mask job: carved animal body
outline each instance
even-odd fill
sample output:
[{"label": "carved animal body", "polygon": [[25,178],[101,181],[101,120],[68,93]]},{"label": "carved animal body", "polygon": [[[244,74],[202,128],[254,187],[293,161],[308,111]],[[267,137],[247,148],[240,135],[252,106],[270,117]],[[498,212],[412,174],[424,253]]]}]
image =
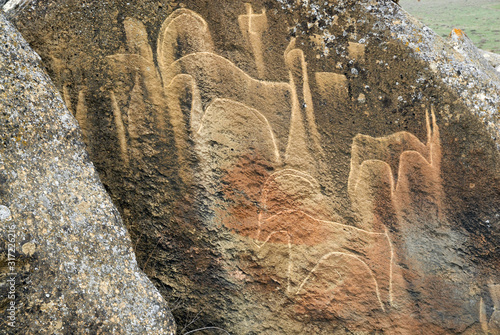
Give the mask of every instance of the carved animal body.
[{"label": "carved animal body", "polygon": [[[427,294],[425,285],[408,279],[409,275],[422,278],[436,270],[426,268],[414,255],[420,252],[419,243],[405,237],[418,234],[418,221],[428,217],[428,224],[439,226],[443,223],[444,197],[441,175],[441,141],[436,112],[432,106],[424,116],[427,139],[423,142],[414,134],[404,131],[378,137],[359,134],[353,137],[349,175],[345,177],[354,219],[349,220],[333,210],[333,199],[326,195],[320,180],[328,171],[324,164],[325,152],[316,122],[314,97],[327,101],[348,99],[350,92],[349,79],[341,72],[310,72],[304,53],[292,38],[283,55],[283,63],[289,80],[267,81],[262,39],[268,24],[266,10],[255,11],[250,4],[238,18],[238,26],[254,62],[256,76],[252,77],[233,62],[217,53],[208,24],[199,14],[187,9],[176,9],[163,23],[158,35],[156,52],[151,48],[145,25],[138,20],[129,17],[123,21],[128,52],[106,57],[113,74],[131,74],[133,86],[125,91],[119,87],[107,87],[122,164],[131,168],[147,154],[140,145],[142,137],[155,136],[162,146],[168,146],[166,132],[173,131],[180,178],[184,184],[199,190],[199,199],[214,213],[207,225],[225,227],[255,258],[247,265],[234,260],[246,275],[261,283],[262,292],[266,292],[269,281],[293,304],[294,318],[309,317],[319,320],[345,320],[356,325],[397,315],[409,305],[409,289],[420,294]],[[82,86],[78,95],[75,114],[86,137],[90,136],[85,101],[88,88]],[[498,317],[488,310],[483,300],[479,312],[482,329],[495,329]],[[360,63],[365,62],[365,45],[349,41],[347,48],[350,57]],[[364,102],[365,96],[359,95],[358,100]]]},{"label": "carved animal body", "polygon": [[[256,156],[275,171],[264,180],[257,194],[255,211],[245,218],[237,216],[222,220],[223,224],[254,241],[250,245],[259,256],[261,265],[286,288],[286,292],[297,304],[297,312],[314,312],[326,317],[360,318],[374,310],[389,312],[393,302],[395,253],[386,224],[393,225],[402,212],[410,209],[415,187],[425,191],[438,208],[442,194],[440,183],[440,151],[439,134],[434,111],[431,120],[427,115],[428,143],[423,145],[413,134],[402,132],[380,138],[358,135],[353,142],[349,192],[355,209],[362,219],[358,227],[337,223],[338,216],[332,212],[315,176],[321,172],[320,162],[323,153],[316,125],[305,57],[292,39],[283,56],[289,72],[289,82],[270,82],[252,78],[230,61],[216,54],[207,24],[201,16],[189,10],[181,9],[171,14],[164,22],[158,37],[157,68],[143,23],[127,18],[124,23],[130,53],[110,56],[109,61],[116,70],[134,72],[136,80],[130,95],[131,104],[126,112],[129,128],[125,129],[114,91],[110,92],[123,161],[127,165],[131,159],[128,148],[141,134],[142,96],[146,96],[156,111],[157,132],[163,133],[166,121],[172,124],[184,183],[192,183],[193,167],[189,165],[190,157],[197,157],[203,178],[198,181],[211,194],[218,193],[219,187],[214,181],[231,171],[232,167],[248,154]],[[254,55],[258,73],[261,78],[265,70],[262,54],[260,36],[266,25],[266,13],[254,14],[249,4],[246,13],[239,17],[240,28]],[[326,95],[333,91],[341,95],[346,86],[345,75],[319,71],[314,77]],[[364,47],[354,42],[350,48],[354,56],[363,59]],[[362,300],[366,310],[349,308],[349,301]],[[243,230],[241,222],[234,222],[235,218],[250,221]]]},{"label": "carved animal body", "polygon": [[[78,121],[93,161],[128,228],[139,264],[172,306],[183,304],[173,312],[180,325],[194,313],[198,319],[190,328],[211,324],[235,334],[308,334],[381,333],[477,334],[497,332],[499,326],[497,256],[500,157],[479,116],[497,111],[495,85],[477,74],[474,57],[453,35],[449,46],[390,1],[234,1],[100,1],[90,8],[81,0],[61,2],[34,2],[21,11],[10,10],[8,14],[40,55],[69,109]],[[466,87],[471,80],[479,86]]]}]

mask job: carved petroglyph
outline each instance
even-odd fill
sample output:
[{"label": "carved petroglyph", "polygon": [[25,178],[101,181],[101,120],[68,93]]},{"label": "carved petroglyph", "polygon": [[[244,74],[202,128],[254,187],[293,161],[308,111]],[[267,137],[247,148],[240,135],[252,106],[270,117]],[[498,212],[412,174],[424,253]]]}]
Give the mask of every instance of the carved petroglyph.
[{"label": "carved petroglyph", "polygon": [[[165,71],[178,55],[187,52],[213,49],[206,22],[197,14],[185,9],[180,9],[172,14],[163,24],[159,36],[157,46],[157,55],[158,67],[156,67],[152,50],[149,44],[147,33],[143,24],[135,19],[127,18],[124,23],[129,54],[116,54],[108,57],[109,63],[115,71],[135,74],[135,81],[134,86],[130,93],[129,104],[127,111],[128,123],[128,134],[131,142],[148,132],[150,127],[147,120],[145,98],[154,111],[154,129],[163,139],[166,129],[166,115],[167,109],[169,114],[168,121],[173,125],[176,145],[179,151],[178,159],[182,170],[188,173],[189,169],[187,165],[187,138],[192,130],[190,116],[194,117],[194,124],[198,123],[201,116],[201,102],[195,82],[188,76],[172,78]],[[183,111],[184,106],[191,106],[189,112]],[[120,147],[123,147],[123,138],[120,138]]]},{"label": "carved petroglyph", "polygon": [[[256,238],[259,250],[270,243],[284,244],[288,245],[288,275],[286,279],[288,292],[295,295],[306,294],[308,285],[317,280],[324,280],[329,277],[328,270],[325,274],[322,266],[332,255],[343,255],[343,263],[349,263],[363,264],[361,271],[371,278],[373,285],[372,289],[383,310],[385,305],[382,301],[390,303],[392,299],[392,272],[393,252],[391,243],[386,232],[382,233],[371,232],[335,222],[318,219],[302,211],[296,210],[284,210],[259,222],[259,227]],[[296,253],[297,245],[308,245],[308,261],[304,262],[301,255]],[[318,259],[315,263],[312,259]]]},{"label": "carved petroglyph", "polygon": [[349,57],[359,62],[363,62],[365,59],[365,45],[363,44],[358,43],[354,42],[349,42],[348,47],[348,49]]},{"label": "carved petroglyph", "polygon": [[[370,300],[383,311],[392,304],[392,268],[394,253],[387,231],[379,232],[369,231],[318,217],[329,217],[327,200],[321,193],[319,183],[309,174],[293,169],[284,169],[271,174],[263,184],[260,201],[262,210],[258,213],[258,228],[254,238],[259,253],[272,273],[273,278],[279,278],[286,287],[288,294],[302,304],[318,310],[327,310],[334,314],[346,309],[345,300],[360,299],[370,306]],[[341,295],[344,300],[340,309],[336,301]]]},{"label": "carved petroglyph", "polygon": [[348,86],[347,77],[344,75],[331,72],[315,72],[315,79],[319,89],[318,92],[323,100],[331,100],[333,96],[333,98],[340,101],[344,101],[348,99]]},{"label": "carved petroglyph", "polygon": [[336,216],[330,212],[331,206],[326,198],[321,192],[321,188],[319,182],[309,174],[293,169],[282,169],[270,175],[265,182],[262,188],[262,194],[260,202],[265,208],[265,212],[259,212],[259,223],[266,218],[286,209],[300,210],[323,219],[327,220]]},{"label": "carved petroglyph", "polygon": [[147,32],[144,26],[140,21],[130,18],[126,18],[123,23],[124,25],[126,36],[128,49],[131,54],[135,54],[139,55],[148,61],[153,61],[153,54],[150,45],[149,45]]},{"label": "carved petroglyph", "polygon": [[83,86],[79,91],[77,104],[76,109],[75,117],[79,123],[82,134],[85,142],[88,143],[90,132],[90,126],[88,118],[88,111],[86,103],[86,98],[87,88]]},{"label": "carved petroglyph", "polygon": [[144,85],[145,91],[148,101],[155,105],[162,106],[164,103],[162,96],[161,81],[154,65],[153,60],[149,60],[139,55],[131,54],[118,54],[116,55],[108,56],[109,63],[115,71],[123,73],[132,73],[139,74],[141,78],[141,84]]},{"label": "carved petroglyph", "polygon": [[317,130],[313,107],[313,103],[308,80],[307,66],[303,51],[295,47],[295,40],[293,38],[285,52],[285,62],[289,70],[290,84],[292,91],[292,107],[290,129],[287,147],[286,149],[285,160],[288,166],[296,168],[314,174],[318,168],[317,163],[323,152],[320,143],[320,136]]},{"label": "carved petroglyph", "polygon": [[146,108],[143,97],[143,89],[139,75],[135,75],[134,85],[130,93],[129,107],[128,109],[127,116],[128,134],[131,141],[135,141],[139,139],[141,135],[141,128],[144,124],[144,116]]},{"label": "carved petroglyph", "polygon": [[[313,274],[316,278],[316,282],[318,277],[322,276],[327,279],[334,278],[336,276],[331,276],[328,270],[333,270],[339,277],[339,281],[343,278],[339,270],[339,263],[333,263],[333,267],[325,271],[320,271],[323,267],[327,267],[327,263],[331,258],[340,257],[347,258],[344,263],[354,267],[356,262],[360,265],[365,268],[366,272],[373,281],[373,285],[372,289],[375,293],[378,301],[382,310],[385,312],[385,308],[381,298],[380,291],[377,279],[369,266],[358,256],[352,254],[341,252],[330,252],[322,257],[301,284],[297,290],[296,294],[300,294],[306,284],[311,284]],[[337,285],[321,292],[322,295],[326,295],[339,285]],[[344,274],[349,271],[343,269]],[[326,303],[330,304],[331,300]],[[324,272],[320,275],[317,275],[322,272]]]},{"label": "carved petroglyph", "polygon": [[[160,135],[166,131],[168,122],[172,127],[181,180],[187,184],[197,183],[208,192],[218,192],[223,188],[218,181],[233,170],[239,170],[247,179],[253,172],[259,182],[255,185],[240,183],[241,191],[229,190],[227,199],[214,199],[214,207],[227,208],[238,202],[237,196],[247,197],[243,210],[245,225],[233,225],[225,221],[235,219],[226,213],[217,218],[227,227],[249,239],[256,253],[259,265],[277,282],[286,288],[286,294],[305,310],[338,315],[345,313],[369,313],[374,309],[386,312],[393,304],[394,251],[386,226],[395,223],[403,211],[412,208],[413,191],[425,191],[430,200],[441,199],[439,133],[433,110],[431,119],[427,117],[428,141],[424,145],[413,134],[402,132],[380,138],[359,135],[354,139],[348,189],[354,207],[361,216],[357,227],[345,224],[332,209],[332,199],[324,195],[317,178],[323,170],[319,163],[322,159],[323,151],[314,113],[314,107],[305,55],[292,40],[283,55],[289,77],[288,82],[271,82],[253,78],[229,60],[215,53],[208,25],[201,16],[187,9],[176,10],[165,20],[159,33],[156,55],[152,52],[144,25],[133,19],[126,19],[124,23],[129,54],[121,54],[108,57],[113,70],[133,74],[134,82],[126,98],[118,101],[118,95],[111,89],[110,94],[120,150],[124,162],[128,162],[128,147],[149,132],[146,108],[154,108],[153,130]],[[247,14],[238,17],[241,32],[252,50],[259,76],[263,77],[265,66],[262,50],[264,31],[267,26],[265,12],[254,14],[251,6],[247,4]],[[320,97],[326,100],[346,100],[349,94],[346,75],[329,72],[317,72],[314,79]],[[364,59],[364,45],[350,44],[349,53],[358,60]],[[360,299],[367,310],[354,311],[348,306]],[[200,180],[193,181],[194,162],[199,162]],[[231,190],[242,175],[225,182]],[[261,164],[261,170],[250,171],[253,165]]]},{"label": "carved petroglyph", "polygon": [[398,174],[398,179],[395,190],[397,195],[401,197],[399,202],[395,203],[398,205],[397,210],[401,210],[414,205],[418,198],[427,200],[431,203],[437,204],[436,210],[440,215],[439,210],[442,206],[442,202],[443,194],[441,176],[441,148],[439,131],[433,105],[431,108],[431,120],[426,112],[427,140],[426,147],[428,151],[426,156],[425,152],[411,151],[401,153],[400,164]]},{"label": "carved petroglyph", "polygon": [[[162,139],[165,129],[165,121],[164,112],[167,107],[159,73],[154,63],[153,54],[149,44],[146,29],[140,21],[127,17],[124,21],[124,26],[127,39],[128,54],[118,54],[106,57],[113,73],[133,73],[134,83],[125,100],[120,102],[115,92],[111,91],[110,95],[113,114],[118,135],[118,140],[122,159],[127,166],[129,162],[129,147],[135,147],[139,138],[152,132],[150,121],[146,116],[148,112],[147,104],[153,109],[154,129]],[[124,113],[122,113],[120,105],[124,106]]]},{"label": "carved petroglyph", "polygon": [[179,164],[182,168],[180,172],[180,176],[183,181],[189,185],[192,175],[189,162],[191,159],[189,155],[190,151],[190,142],[191,134],[196,133],[200,126],[203,112],[200,95],[196,83],[192,77],[186,74],[176,75],[165,89],[168,107],[170,124],[172,125],[176,146],[178,149],[178,158]]},{"label": "carved petroglyph", "polygon": [[[278,265],[279,261],[270,261],[270,268],[288,276],[282,279],[289,293],[297,296],[298,302],[337,313],[345,312],[345,306],[340,308],[336,301],[341,295],[344,302],[350,299],[362,299],[366,302],[375,301],[383,311],[393,304],[393,276],[394,252],[386,225],[398,223],[398,214],[413,207],[411,192],[417,189],[425,189],[435,201],[441,198],[439,133],[433,108],[431,118],[426,114],[426,122],[428,138],[427,144],[423,144],[412,134],[404,132],[377,139],[359,134],[354,140],[349,188],[354,208],[360,212],[361,220],[358,228],[347,226],[331,220],[317,219],[323,206],[319,184],[310,174],[294,169],[287,169],[273,173],[263,185],[261,204],[262,209],[258,215],[257,246],[270,260],[273,256],[270,250],[275,243],[288,246],[288,256],[280,249],[281,257],[289,262],[286,270]],[[301,245],[307,245],[307,258],[303,253],[304,249],[297,249]],[[275,273],[273,277],[278,278],[280,273]],[[372,292],[371,299],[366,293]],[[425,180],[415,174],[425,176]],[[399,172],[394,177],[393,171]],[[396,201],[394,193],[399,197]]]},{"label": "carved petroglyph", "polygon": [[[260,204],[266,209],[259,212],[254,238],[263,262],[280,271],[275,276],[283,276],[289,294],[302,298],[313,288],[318,289],[320,281],[329,281],[331,271],[340,274],[343,266],[356,268],[368,278],[367,290],[372,292],[375,303],[383,310],[391,300],[393,251],[386,232],[372,232],[330,221],[333,216],[328,200],[321,192],[320,184],[311,176],[318,171],[317,160],[321,158],[322,150],[314,116],[313,104],[304,54],[292,41],[285,52],[285,63],[289,71],[289,83],[266,82],[252,78],[228,60],[210,51],[199,50],[195,47],[178,58],[171,57],[160,65],[164,85],[168,83],[166,91],[170,121],[176,134],[176,144],[183,148],[188,146],[183,124],[190,124],[192,137],[211,162],[210,169],[226,170],[240,157],[250,152],[254,152],[275,167],[285,166],[269,177],[264,184]],[[258,43],[252,42],[252,23],[255,15],[250,12],[245,16],[240,16],[239,20],[242,31],[250,40],[256,61],[259,65]],[[332,86],[346,90],[345,78],[319,74],[318,78],[325,78],[323,87],[326,91]],[[343,276],[349,279],[348,287],[357,277],[348,273]],[[185,91],[191,91],[191,103],[182,97]],[[200,31],[205,32],[205,25],[196,17]],[[348,286],[344,283],[338,283],[336,292]],[[307,253],[297,250],[297,246],[307,246]],[[164,38],[169,40],[168,33],[164,33]],[[200,45],[211,44],[200,41]],[[288,139],[284,143],[278,139]]]},{"label": "carved petroglyph", "polygon": [[394,222],[393,215],[401,216],[405,212],[411,211],[417,198],[426,200],[438,214],[441,207],[442,193],[440,170],[441,151],[440,147],[439,130],[436,121],[434,110],[432,108],[432,122],[426,113],[427,141],[425,145],[413,135],[407,132],[401,132],[384,137],[376,138],[364,135],[357,135],[354,139],[352,147],[351,169],[348,182],[348,191],[355,208],[359,211],[363,222],[363,227],[375,228],[380,222]]},{"label": "carved petroglyph", "polygon": [[202,119],[200,128],[197,132],[204,141],[216,143],[220,149],[213,148],[213,150],[218,150],[220,156],[224,157],[224,164],[230,164],[235,161],[229,157],[238,157],[249,152],[256,152],[266,160],[276,165],[280,165],[280,158],[274,135],[267,119],[258,111],[238,102],[227,99],[216,99],[208,106]]},{"label": "carved petroglyph", "polygon": [[[154,56],[149,45],[144,25],[136,20],[128,18],[124,22],[129,54],[119,54],[108,57],[110,64],[116,72],[136,73],[136,81],[130,95],[138,94],[142,89],[147,100],[155,109],[155,120],[159,134],[163,131],[167,112],[169,121],[173,126],[181,167],[190,155],[184,151],[191,149],[186,144],[188,139],[196,140],[193,130],[201,128],[201,114],[205,123],[212,114],[206,112],[207,108],[217,99],[230,100],[244,105],[250,109],[257,111],[270,127],[274,143],[279,155],[269,160],[274,164],[286,164],[315,174],[318,157],[321,152],[319,136],[314,119],[314,113],[307,72],[307,65],[302,51],[296,48],[293,41],[285,53],[285,60],[290,72],[290,82],[268,82],[252,78],[229,60],[214,53],[213,46],[208,26],[201,16],[187,9],[179,9],[167,18],[163,24],[158,37],[157,59],[158,67],[154,65]],[[259,67],[263,69],[263,60],[259,53],[260,37],[266,25],[265,12],[256,15],[251,11],[251,7],[247,6],[249,12],[239,18],[243,33],[250,41]],[[127,130],[129,141],[139,136],[137,129],[139,121],[133,114],[138,115],[144,107],[137,104],[133,111],[128,107],[125,113],[128,117]],[[193,94],[191,103],[180,97],[187,96]],[[188,110],[181,111],[181,106],[193,106]],[[180,78],[187,84],[174,84]],[[227,114],[226,117],[233,118],[240,114]],[[190,76],[190,80],[184,79],[178,75]]]},{"label": "carved petroglyph", "polygon": [[[51,56],[51,66],[53,71],[57,77],[56,81],[62,86],[62,97],[65,104],[70,113],[74,115],[79,124],[83,136],[84,142],[88,144],[91,137],[92,127],[88,118],[88,112],[86,100],[86,96],[88,92],[88,89],[85,84],[79,85],[75,88],[75,79],[71,70],[65,62],[61,59],[52,55]],[[91,150],[91,146],[87,144],[87,150]],[[74,103],[76,100],[76,106]]]},{"label": "carved petroglyph", "polygon": [[64,84],[62,89],[63,91],[62,93],[64,102],[69,111],[74,115],[75,114],[73,109],[71,99],[71,95],[69,91],[69,85],[71,84]]},{"label": "carved petroglyph", "polygon": [[[190,171],[184,164],[188,155],[187,137],[200,127],[201,116],[213,100],[218,98],[236,101],[258,110],[274,125],[273,129],[278,132],[277,137],[281,138],[288,133],[288,124],[291,107],[289,84],[265,82],[253,79],[228,60],[213,53],[213,46],[207,24],[199,15],[186,9],[179,9],[167,18],[160,31],[157,51],[158,69],[154,64],[153,55],[149,46],[145,29],[142,23],[129,18],[124,22],[130,54],[120,54],[107,57],[116,72],[131,72],[139,75],[140,80],[136,80],[135,88],[142,86],[149,103],[156,107],[155,117],[159,134],[164,131],[166,111],[174,130],[179,160],[185,171]],[[131,116],[129,126],[129,135],[133,138],[137,136],[137,132],[130,128],[139,127]],[[181,106],[192,105],[190,112],[181,112]],[[145,112],[138,107],[130,113],[140,114]],[[193,93],[192,102],[182,99]],[[278,144],[283,152],[285,144]],[[178,84],[179,79],[186,84]],[[180,75],[187,77],[176,77]],[[132,90],[131,95],[136,91]],[[202,86],[197,85],[202,82]]]},{"label": "carved petroglyph", "polygon": [[354,190],[355,194],[352,198],[354,206],[360,213],[362,219],[362,223],[361,227],[367,229],[382,230],[384,222],[392,222],[391,214],[393,213],[392,204],[392,197],[393,181],[390,168],[388,164],[384,162],[376,160],[367,160],[362,163],[360,169],[358,182]]},{"label": "carved petroglyph", "polygon": [[263,56],[262,37],[263,32],[268,28],[265,9],[263,9],[261,14],[254,14],[252,8],[251,4],[247,3],[246,5],[247,14],[238,16],[238,22],[243,36],[245,40],[250,46],[254,56],[259,78],[264,78],[266,72],[264,60]]},{"label": "carved petroglyph", "polygon": [[169,75],[187,74],[193,77],[196,83],[203,83],[203,85],[198,85],[202,103],[204,110],[216,98],[233,100],[244,104],[249,107],[257,110],[264,115],[272,126],[277,139],[283,139],[278,142],[278,147],[282,153],[286,144],[285,140],[288,132],[291,110],[291,103],[290,99],[291,93],[290,85],[286,83],[260,81],[251,77],[228,60],[216,54],[204,52],[187,55],[175,61],[168,70]]},{"label": "carved petroglyph", "polygon": [[168,85],[173,77],[168,71],[171,64],[176,60],[186,55],[199,52],[214,52],[214,48],[209,28],[205,20],[199,14],[187,9],[178,9],[171,14],[164,22],[162,26],[158,37],[157,50],[158,63],[163,80],[164,86]]}]

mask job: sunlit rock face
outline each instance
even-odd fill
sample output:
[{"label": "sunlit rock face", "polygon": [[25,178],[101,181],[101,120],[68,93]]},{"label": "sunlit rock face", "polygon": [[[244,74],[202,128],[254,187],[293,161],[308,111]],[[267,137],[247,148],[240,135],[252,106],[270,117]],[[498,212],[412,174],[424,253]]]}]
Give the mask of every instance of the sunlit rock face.
[{"label": "sunlit rock face", "polygon": [[140,266],[175,307],[174,314],[185,331],[204,326],[218,327],[235,334],[347,334],[351,333],[452,334],[498,333],[500,160],[498,147],[499,84],[494,69],[458,37],[445,42],[390,1],[232,1],[136,2],[113,1],[90,4],[77,0],[48,5],[37,2],[10,16],[39,54],[68,106],[79,122],[91,156],[109,193],[123,216],[132,237]]},{"label": "sunlit rock face", "polygon": [[94,167],[89,159],[76,121],[66,108],[59,94],[47,74],[40,69],[40,59],[11,24],[0,13],[0,123],[1,135],[0,158],[0,220],[2,228],[0,235],[1,334],[174,334],[175,328],[174,321],[165,301],[150,281],[138,267],[129,236],[119,214],[100,181]]}]

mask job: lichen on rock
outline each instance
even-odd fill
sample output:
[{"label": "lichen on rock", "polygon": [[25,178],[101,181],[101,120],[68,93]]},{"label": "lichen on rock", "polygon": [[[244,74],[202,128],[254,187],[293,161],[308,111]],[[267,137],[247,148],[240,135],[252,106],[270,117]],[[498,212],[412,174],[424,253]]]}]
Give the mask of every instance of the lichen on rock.
[{"label": "lichen on rock", "polygon": [[[391,1],[294,1],[186,0],[182,2],[99,1],[91,9],[84,0],[68,0],[63,3],[35,2],[24,10],[9,15],[40,55],[66,104],[79,122],[94,165],[128,227],[140,266],[169,302],[178,305],[174,313],[182,332],[211,325],[235,334],[319,334],[386,333],[473,334],[497,331],[500,228],[500,155],[497,147],[498,81],[496,72],[460,33],[445,42]],[[101,292],[111,292],[108,281],[94,286]],[[23,248],[26,252],[37,256],[37,243]],[[77,208],[87,208],[84,200]]]},{"label": "lichen on rock", "polygon": [[2,292],[0,328],[4,334],[68,334],[99,333],[130,334],[134,333],[173,334],[175,330],[174,322],[165,301],[137,265],[129,236],[116,209],[101,183],[93,165],[89,159],[77,122],[67,109],[49,77],[40,69],[40,58],[28,45],[17,30],[0,13],[0,109],[1,145],[0,149],[1,221],[0,245]]}]

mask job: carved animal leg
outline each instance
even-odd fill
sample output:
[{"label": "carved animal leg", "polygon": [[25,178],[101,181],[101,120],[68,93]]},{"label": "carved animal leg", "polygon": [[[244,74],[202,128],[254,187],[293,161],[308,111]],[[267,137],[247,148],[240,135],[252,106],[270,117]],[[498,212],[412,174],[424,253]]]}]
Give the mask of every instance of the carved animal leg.
[{"label": "carved animal leg", "polygon": [[122,114],[120,109],[114,92],[110,90],[110,96],[113,114],[118,140],[119,141],[120,155],[125,166],[128,167],[129,163],[128,148],[126,135],[125,128],[123,123]]},{"label": "carved animal leg", "polygon": [[187,9],[178,9],[171,14],[163,23],[158,37],[157,46],[157,56],[164,87],[168,85],[170,80],[165,78],[171,78],[174,76],[168,73],[169,66],[176,60],[188,54],[200,52],[213,52],[214,48],[209,29],[205,20],[199,14]]},{"label": "carved animal leg", "polygon": [[319,159],[322,153],[322,149],[320,143],[320,137],[316,126],[312,98],[310,90],[307,69],[307,65],[302,51],[298,49],[294,49],[294,42],[293,40],[285,52],[285,61],[289,69],[290,81],[290,85],[292,89],[292,113],[288,144],[286,150],[285,163],[292,167],[315,174]]},{"label": "carved animal leg", "polygon": [[169,120],[173,128],[177,151],[177,156],[179,164],[179,170],[180,176],[184,183],[188,185],[192,183],[194,156],[194,142],[192,141],[196,131],[194,126],[199,124],[202,113],[201,101],[196,83],[190,75],[177,75],[172,81],[165,91],[167,97],[168,105]]}]

